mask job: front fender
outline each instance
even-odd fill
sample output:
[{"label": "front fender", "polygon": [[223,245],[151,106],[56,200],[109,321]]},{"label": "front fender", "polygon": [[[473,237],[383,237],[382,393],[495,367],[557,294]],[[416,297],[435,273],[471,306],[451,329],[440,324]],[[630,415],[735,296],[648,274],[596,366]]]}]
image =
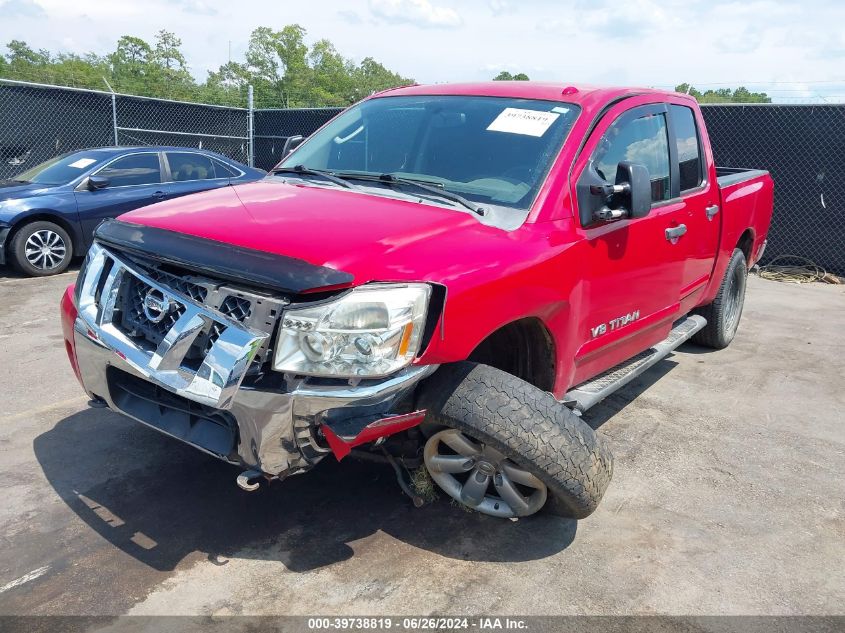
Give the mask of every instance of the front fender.
[{"label": "front fender", "polygon": [[[59,192],[36,196],[4,201],[0,210],[0,244],[7,246],[8,236],[18,227],[30,221],[41,220],[53,221],[67,230],[71,237],[75,252],[81,253],[85,242],[82,232],[75,198],[72,192]],[[7,229],[3,235],[4,225]]]}]

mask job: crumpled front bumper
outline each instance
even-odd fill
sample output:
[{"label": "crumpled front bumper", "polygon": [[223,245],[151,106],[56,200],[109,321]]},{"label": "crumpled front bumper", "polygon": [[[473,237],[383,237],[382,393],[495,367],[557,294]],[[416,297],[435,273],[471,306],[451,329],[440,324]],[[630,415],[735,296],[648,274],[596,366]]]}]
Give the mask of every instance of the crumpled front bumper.
[{"label": "crumpled front bumper", "polygon": [[[327,431],[335,445],[342,436],[350,447],[376,430],[383,437],[408,426],[397,406],[414,388],[418,382],[435,371],[437,365],[409,366],[384,379],[353,382],[291,376],[275,372],[251,372],[247,370],[267,334],[227,317],[215,309],[165,288],[117,254],[96,245],[90,251],[75,292],[70,286],[62,301],[63,332],[70,361],[81,383],[92,399],[105,401],[110,408],[226,461],[278,477],[306,470],[333,450],[317,433],[323,423],[342,432]],[[138,342],[114,317],[118,301],[124,279],[132,283],[134,278],[181,307],[160,344],[153,349]],[[197,365],[188,366],[186,352],[201,330],[215,325],[220,332]],[[347,446],[334,453],[341,458]]]},{"label": "crumpled front bumper", "polygon": [[[353,386],[311,384],[306,378],[290,382],[280,375],[257,381],[244,381],[236,392],[231,407],[224,411],[196,403],[160,385],[155,385],[113,350],[104,345],[82,319],[77,318],[73,328],[73,347],[81,381],[90,397],[103,399],[111,408],[226,461],[274,475],[286,475],[306,470],[332,450],[315,437],[317,426],[330,418],[366,416],[371,411],[391,412],[393,405],[409,394],[420,380],[433,373],[437,366],[412,366],[378,382]],[[221,433],[214,434],[212,424],[220,426],[220,419],[235,424],[231,451],[220,450],[226,445]],[[139,380],[153,387],[145,393],[132,394],[126,384],[139,386]],[[195,411],[179,411],[179,404]],[[171,400],[162,391],[173,394]],[[143,406],[145,400],[152,406]]]}]

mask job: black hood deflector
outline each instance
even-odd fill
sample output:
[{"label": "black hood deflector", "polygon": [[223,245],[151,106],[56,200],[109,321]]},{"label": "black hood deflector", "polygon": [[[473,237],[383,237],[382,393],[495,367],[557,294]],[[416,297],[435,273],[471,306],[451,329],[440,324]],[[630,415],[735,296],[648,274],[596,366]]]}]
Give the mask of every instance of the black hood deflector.
[{"label": "black hood deflector", "polygon": [[208,274],[218,278],[266,289],[298,294],[330,287],[342,287],[351,284],[354,278],[351,274],[326,267],[312,264],[301,259],[255,250],[164,229],[115,220],[107,220],[99,225],[95,231],[95,239],[105,245],[161,262],[176,265],[201,274]]}]

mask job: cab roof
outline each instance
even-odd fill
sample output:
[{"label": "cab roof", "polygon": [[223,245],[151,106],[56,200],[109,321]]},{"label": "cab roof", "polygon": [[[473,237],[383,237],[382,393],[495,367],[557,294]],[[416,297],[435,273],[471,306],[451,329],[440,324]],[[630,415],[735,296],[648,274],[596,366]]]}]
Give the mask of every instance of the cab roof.
[{"label": "cab roof", "polygon": [[391,89],[374,94],[373,97],[392,96],[451,95],[504,97],[556,101],[576,104],[589,107],[600,105],[628,96],[647,94],[693,98],[674,92],[649,88],[627,87],[611,87],[551,82],[521,81],[489,81],[491,82],[415,85]]}]

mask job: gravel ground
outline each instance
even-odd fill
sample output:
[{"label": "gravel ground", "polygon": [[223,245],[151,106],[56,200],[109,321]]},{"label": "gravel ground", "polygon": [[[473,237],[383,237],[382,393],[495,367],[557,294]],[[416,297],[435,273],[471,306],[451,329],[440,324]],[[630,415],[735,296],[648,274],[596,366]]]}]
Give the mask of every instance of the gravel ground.
[{"label": "gravel ground", "polygon": [[845,286],[792,286],[751,278],[743,323],[731,348],[717,353],[688,344],[588,414],[588,421],[610,440],[616,457],[614,478],[598,512],[580,523],[543,516],[510,523],[460,511],[443,498],[418,510],[399,492],[390,470],[378,465],[326,461],[312,473],[249,495],[235,487],[235,469],[107,410],[89,409],[65,357],[58,318],[58,298],[72,274],[44,280],[19,279],[0,271],[0,381],[3,397],[0,455],[4,497],[0,510],[0,614],[584,614],[845,614]]}]

